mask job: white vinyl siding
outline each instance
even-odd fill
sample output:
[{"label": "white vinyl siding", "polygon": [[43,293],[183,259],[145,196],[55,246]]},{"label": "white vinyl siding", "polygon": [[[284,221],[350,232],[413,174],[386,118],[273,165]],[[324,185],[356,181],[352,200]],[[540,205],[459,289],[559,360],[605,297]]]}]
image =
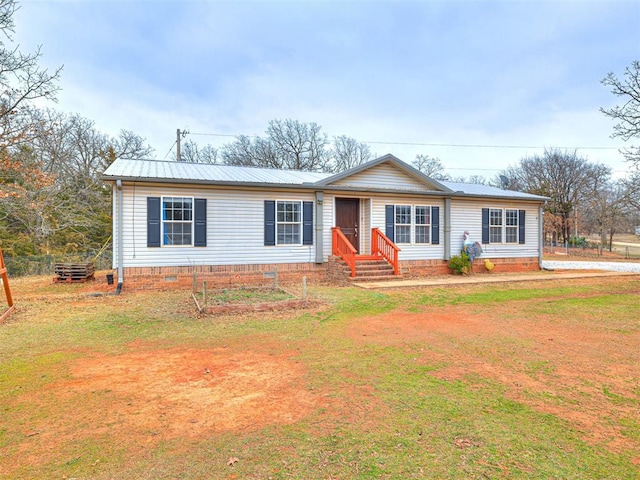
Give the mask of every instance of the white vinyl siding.
[{"label": "white vinyl siding", "polygon": [[436,191],[435,186],[431,189],[422,182],[412,177],[395,167],[389,164],[382,163],[368,170],[363,171],[332,183],[335,185],[348,186],[358,186],[365,187],[378,186],[390,189],[408,190],[424,192],[429,191]]},{"label": "white vinyl siding", "polygon": [[[135,185],[135,192],[130,184],[123,183],[123,254],[125,267],[255,264],[313,262],[315,258],[315,245],[283,245],[276,248],[264,247],[264,200],[278,200],[300,202],[315,201],[313,192],[290,192],[238,191],[201,186]],[[162,196],[207,198],[207,247],[164,246],[160,249],[147,247],[146,228],[147,197],[158,197]],[[325,248],[331,245],[330,227],[323,237]],[[324,217],[324,225],[330,225],[330,220]]]},{"label": "white vinyl siding", "polygon": [[[401,250],[399,256],[400,260],[419,260],[444,259],[443,215],[444,209],[444,202],[442,199],[432,198],[425,199],[425,196],[412,196],[406,197],[391,196],[387,197],[375,197],[371,199],[372,209],[372,228],[378,227],[381,232],[385,233],[385,205],[400,205],[423,206],[428,203],[429,207],[434,206],[439,207],[440,223],[440,243],[436,245],[430,243],[426,244],[412,242],[405,244],[399,244],[397,240],[397,232],[395,242]],[[412,215],[415,211],[412,207]],[[415,224],[411,226],[415,229]]]},{"label": "white vinyl siding", "polygon": [[482,244],[483,252],[482,257],[493,258],[508,258],[537,257],[539,253],[539,217],[538,204],[511,201],[503,203],[488,200],[482,201],[453,199],[451,203],[451,232],[450,255],[459,255],[462,247],[464,231],[469,231],[471,242],[482,242],[482,221],[481,214],[482,208],[486,208],[500,210],[525,211],[525,244],[519,244],[517,240],[513,243],[506,243],[501,239],[499,243]]}]

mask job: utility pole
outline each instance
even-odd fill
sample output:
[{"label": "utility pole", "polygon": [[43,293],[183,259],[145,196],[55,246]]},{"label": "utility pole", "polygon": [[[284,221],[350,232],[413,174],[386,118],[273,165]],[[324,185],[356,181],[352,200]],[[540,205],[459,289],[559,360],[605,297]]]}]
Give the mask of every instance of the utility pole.
[{"label": "utility pole", "polygon": [[181,138],[184,138],[189,132],[185,130],[186,131],[182,131],[179,129],[177,129],[176,152],[176,161],[180,162],[182,161],[181,152]]}]

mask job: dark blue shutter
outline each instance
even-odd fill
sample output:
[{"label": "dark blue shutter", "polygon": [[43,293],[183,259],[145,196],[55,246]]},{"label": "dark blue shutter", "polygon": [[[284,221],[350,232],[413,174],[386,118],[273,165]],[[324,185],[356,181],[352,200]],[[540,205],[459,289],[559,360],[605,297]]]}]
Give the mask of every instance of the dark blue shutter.
[{"label": "dark blue shutter", "polygon": [[490,243],[489,238],[489,209],[487,208],[483,208],[482,211],[482,244],[486,244]]},{"label": "dark blue shutter", "polygon": [[313,245],[313,202],[303,202],[303,245]]},{"label": "dark blue shutter", "polygon": [[518,227],[518,232],[519,244],[525,244],[525,210],[519,210]]},{"label": "dark blue shutter", "polygon": [[207,245],[206,231],[207,227],[207,200],[196,198],[194,201],[194,217],[195,221],[194,236],[194,246],[199,247],[206,247]]},{"label": "dark blue shutter", "polygon": [[276,244],[275,225],[275,201],[264,201],[264,246],[273,246]]},{"label": "dark blue shutter", "polygon": [[396,241],[394,239],[395,215],[395,210],[394,205],[385,205],[385,234],[392,242]]},{"label": "dark blue shutter", "polygon": [[160,197],[147,197],[147,247],[161,247],[161,201]]},{"label": "dark blue shutter", "polygon": [[435,245],[439,245],[439,235],[440,227],[439,220],[440,222],[439,213],[439,207],[433,206],[431,209],[431,243]]}]

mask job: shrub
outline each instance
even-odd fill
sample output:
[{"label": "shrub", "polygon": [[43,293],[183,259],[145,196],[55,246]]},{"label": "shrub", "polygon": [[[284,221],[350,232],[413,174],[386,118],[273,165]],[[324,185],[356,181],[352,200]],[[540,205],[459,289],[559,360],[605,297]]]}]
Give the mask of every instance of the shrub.
[{"label": "shrub", "polygon": [[451,257],[448,264],[449,268],[456,274],[469,274],[471,267],[471,265],[469,257],[466,253],[462,252],[461,255]]}]

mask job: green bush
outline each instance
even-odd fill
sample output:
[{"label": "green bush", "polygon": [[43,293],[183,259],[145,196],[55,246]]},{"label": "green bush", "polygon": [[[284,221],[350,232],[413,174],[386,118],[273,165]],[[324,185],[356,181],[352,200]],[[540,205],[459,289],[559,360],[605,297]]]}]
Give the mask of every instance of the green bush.
[{"label": "green bush", "polygon": [[449,268],[456,274],[469,274],[471,267],[469,256],[465,253],[461,251],[461,255],[451,257],[448,264]]},{"label": "green bush", "polygon": [[579,237],[573,236],[569,238],[569,242],[568,242],[571,247],[585,248],[589,248],[589,243],[585,237]]}]

